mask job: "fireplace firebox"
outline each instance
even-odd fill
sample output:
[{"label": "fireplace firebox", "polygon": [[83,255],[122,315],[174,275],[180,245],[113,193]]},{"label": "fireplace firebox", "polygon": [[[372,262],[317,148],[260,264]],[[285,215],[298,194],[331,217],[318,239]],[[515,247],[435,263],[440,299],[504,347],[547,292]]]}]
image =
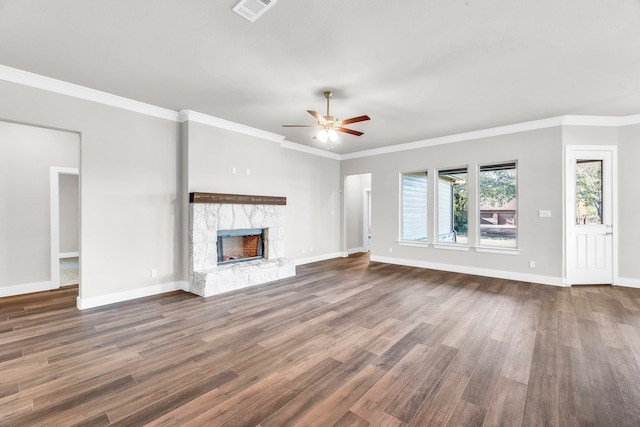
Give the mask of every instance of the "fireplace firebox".
[{"label": "fireplace firebox", "polygon": [[255,229],[218,230],[217,237],[217,251],[218,257],[217,261],[218,265],[222,265],[240,262],[255,260],[264,258],[264,229]]}]

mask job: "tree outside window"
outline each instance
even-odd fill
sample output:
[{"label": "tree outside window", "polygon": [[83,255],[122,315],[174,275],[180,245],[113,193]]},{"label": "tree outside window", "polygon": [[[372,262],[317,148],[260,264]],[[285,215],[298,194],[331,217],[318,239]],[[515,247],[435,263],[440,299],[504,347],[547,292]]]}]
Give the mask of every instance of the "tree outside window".
[{"label": "tree outside window", "polygon": [[517,247],[517,171],[515,162],[481,166],[479,176],[480,231],[480,246]]},{"label": "tree outside window", "polygon": [[597,225],[602,224],[603,194],[602,185],[602,160],[578,160],[576,166],[576,225]]},{"label": "tree outside window", "polygon": [[467,179],[467,167],[462,168],[440,170],[438,173],[438,241],[446,243],[459,243],[464,244],[468,243],[468,202]]}]

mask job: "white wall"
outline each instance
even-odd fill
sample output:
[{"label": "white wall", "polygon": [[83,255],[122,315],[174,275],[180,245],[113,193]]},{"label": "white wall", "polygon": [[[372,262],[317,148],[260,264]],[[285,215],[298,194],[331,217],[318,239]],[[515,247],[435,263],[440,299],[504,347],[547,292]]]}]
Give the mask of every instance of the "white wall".
[{"label": "white wall", "polygon": [[[454,270],[497,272],[534,276],[539,280],[556,283],[560,281],[563,275],[562,235],[563,231],[562,212],[563,208],[562,167],[562,129],[558,127],[410,150],[343,161],[341,173],[345,175],[371,172],[374,191],[372,199],[372,227],[375,237],[372,242],[372,257],[382,257],[399,263],[430,264]],[[474,215],[477,203],[477,164],[518,160],[518,237],[520,252],[518,256],[498,254],[477,253],[472,249],[467,252],[452,251],[443,249],[400,246],[398,242],[399,218],[399,172],[429,169],[429,175],[434,177],[434,170],[455,166],[469,165],[470,246],[475,246],[477,228],[475,224]],[[429,198],[430,214],[428,223],[430,236],[435,236],[434,180],[431,180]],[[538,209],[552,210],[552,218],[537,218]],[[529,260],[536,260],[536,268],[529,268]]]},{"label": "white wall", "polygon": [[[184,279],[187,273],[182,270],[179,242],[182,238],[181,225],[181,203],[183,199],[179,193],[179,173],[180,125],[175,122],[0,80],[0,119],[77,132],[81,134],[80,164],[81,174],[81,244],[82,250],[80,292],[82,300],[103,303],[109,299],[99,299],[114,294],[132,295],[144,288],[161,285],[171,288],[171,284]],[[151,269],[157,269],[157,277],[151,278]],[[42,274],[21,280],[37,280]]]},{"label": "white wall", "polygon": [[[79,198],[79,176],[70,174],[59,174],[59,251],[61,254],[68,253],[79,253],[79,238],[80,220],[79,215],[80,211]],[[79,160],[79,143],[78,145],[77,159]]]},{"label": "white wall", "polygon": [[287,197],[285,249],[287,257],[303,261],[310,258],[323,258],[335,256],[339,251],[340,204],[339,195],[339,161],[283,148],[277,143],[194,122],[183,124],[189,128],[184,133],[188,139],[188,192],[211,192],[235,194],[282,196]]},{"label": "white wall", "polygon": [[[77,168],[79,163],[79,134],[70,132],[66,132],[0,121],[0,212],[0,287],[15,287],[42,284],[51,280],[50,251],[50,167],[70,167]],[[12,292],[0,290],[0,295]],[[46,288],[46,284],[39,287]]]}]

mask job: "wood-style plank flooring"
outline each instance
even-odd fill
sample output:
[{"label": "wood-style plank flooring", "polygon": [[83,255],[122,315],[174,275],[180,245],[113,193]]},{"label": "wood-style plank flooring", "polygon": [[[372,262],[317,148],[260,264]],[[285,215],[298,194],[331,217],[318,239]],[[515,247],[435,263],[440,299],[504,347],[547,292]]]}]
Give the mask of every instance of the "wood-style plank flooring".
[{"label": "wood-style plank flooring", "polygon": [[583,287],[561,288],[370,262],[365,254],[298,267],[297,277],[206,299],[181,291],[83,311],[75,309],[76,287],[0,299],[0,426],[165,426],[442,426],[573,426],[577,425],[640,426],[640,290],[614,287]]}]

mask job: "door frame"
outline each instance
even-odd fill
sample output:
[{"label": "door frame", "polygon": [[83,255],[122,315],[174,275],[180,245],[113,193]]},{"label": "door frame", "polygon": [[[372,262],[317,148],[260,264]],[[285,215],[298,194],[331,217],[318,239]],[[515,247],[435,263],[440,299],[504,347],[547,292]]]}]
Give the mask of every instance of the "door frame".
[{"label": "door frame", "polygon": [[371,188],[364,188],[363,193],[363,238],[362,247],[364,252],[368,252],[370,250],[369,237],[370,208]]},{"label": "door frame", "polygon": [[611,285],[614,286],[619,282],[618,277],[618,230],[619,226],[618,215],[617,151],[617,146],[611,145],[566,145],[564,155],[564,178],[563,193],[564,199],[563,214],[565,220],[563,226],[564,230],[563,239],[564,276],[563,281],[565,286],[571,286],[569,274],[570,262],[573,256],[569,253],[570,247],[570,233],[572,229],[574,220],[572,213],[574,208],[573,203],[573,198],[569,196],[568,192],[570,185],[574,178],[572,174],[572,169],[570,164],[571,153],[583,151],[602,152],[609,152],[611,155],[611,203],[612,241],[611,260],[612,270]]},{"label": "door frame", "polygon": [[60,218],[59,201],[59,179],[60,175],[79,175],[79,168],[74,168],[58,167],[50,166],[50,231],[51,277],[51,283],[52,289],[58,289],[60,286],[60,247],[60,229],[59,222]]}]

